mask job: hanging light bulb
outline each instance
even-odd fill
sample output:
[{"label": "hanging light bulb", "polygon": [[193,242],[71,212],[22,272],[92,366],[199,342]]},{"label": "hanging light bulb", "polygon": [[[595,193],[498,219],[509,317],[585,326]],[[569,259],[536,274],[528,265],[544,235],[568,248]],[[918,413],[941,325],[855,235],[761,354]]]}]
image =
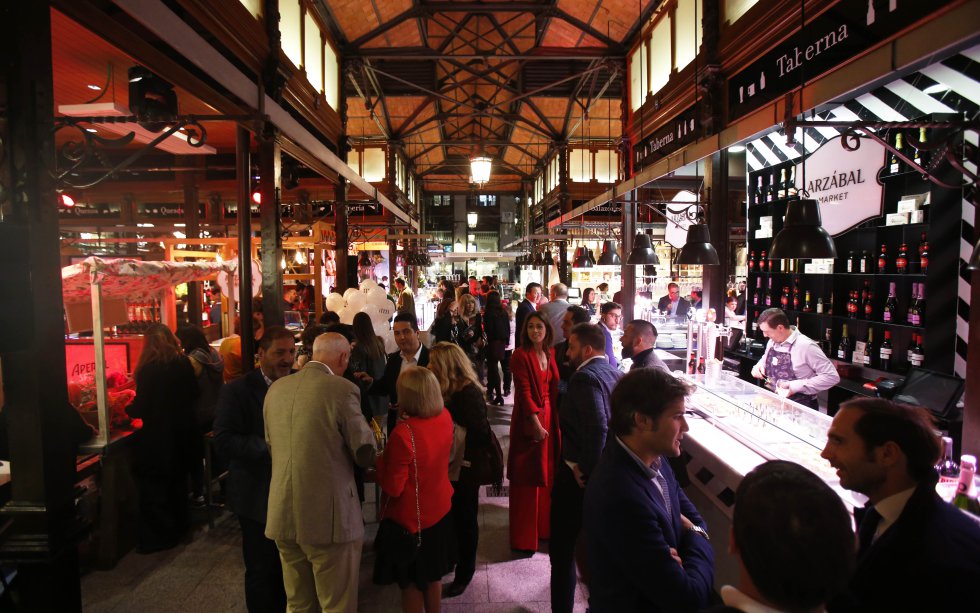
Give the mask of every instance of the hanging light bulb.
[{"label": "hanging light bulb", "polygon": [[281,258],[280,266],[283,271],[286,270],[287,265],[285,255],[283,254]]}]

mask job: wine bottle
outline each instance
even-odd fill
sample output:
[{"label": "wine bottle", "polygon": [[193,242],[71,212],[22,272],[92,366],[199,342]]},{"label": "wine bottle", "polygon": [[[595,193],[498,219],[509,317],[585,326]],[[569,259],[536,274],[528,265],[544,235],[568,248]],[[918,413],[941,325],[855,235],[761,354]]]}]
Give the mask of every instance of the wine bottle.
[{"label": "wine bottle", "polygon": [[848,255],[846,266],[846,273],[854,273],[854,251],[850,251]]},{"label": "wine bottle", "polygon": [[912,287],[912,292],[907,313],[907,323],[910,325],[917,325],[914,323],[917,319],[917,296],[918,284],[913,282]]},{"label": "wine bottle", "polygon": [[768,268],[769,270],[770,264],[767,259],[767,251],[762,249],[760,256],[758,264],[758,268],[760,272],[766,272]]},{"label": "wine bottle", "polygon": [[868,288],[863,305],[863,314],[865,319],[870,320],[873,318],[873,291]]},{"label": "wine bottle", "polygon": [[813,311],[811,300],[811,294],[809,290],[806,290],[805,293],[803,308],[803,312],[809,313]]},{"label": "wine bottle", "polygon": [[[895,153],[890,154],[889,169],[889,173],[893,175],[898,174],[901,169],[901,164],[899,159]],[[902,152],[903,148],[903,140],[902,135],[900,132],[896,134],[895,143],[895,148],[898,152]]]},{"label": "wine bottle", "polygon": [[824,304],[823,299],[822,297],[818,297],[816,305],[816,313],[819,314],[823,314],[824,312]]},{"label": "wine bottle", "polygon": [[849,300],[847,306],[847,311],[848,317],[857,319],[858,315],[858,296],[857,291],[853,290],[849,292]]},{"label": "wine bottle", "polygon": [[757,180],[754,200],[755,204],[759,204],[765,200],[765,191],[763,185],[763,177],[761,174],[757,176]]},{"label": "wine bottle", "polygon": [[915,147],[914,162],[921,167],[924,165],[926,160],[925,155],[921,146],[926,140],[926,128],[920,126],[919,131],[919,139],[920,147]]},{"label": "wine bottle", "polygon": [[752,328],[753,334],[757,331],[758,327],[759,310],[755,310],[753,316],[752,324]]},{"label": "wine bottle", "polygon": [[870,254],[866,251],[862,251],[860,256],[859,267],[859,273],[865,273],[870,272],[868,268],[868,263],[870,259]]},{"label": "wine bottle", "polygon": [[747,268],[750,273],[755,271],[755,259],[756,257],[754,249],[750,254],[747,263]]},{"label": "wine bottle", "polygon": [[883,309],[882,318],[884,322],[889,323],[896,321],[897,310],[896,287],[896,282],[890,282],[889,285],[888,295]]},{"label": "wine bottle", "polygon": [[949,480],[957,479],[960,472],[959,464],[953,458],[953,441],[951,437],[945,436],[941,437],[942,447],[942,456],[940,461],[936,465],[936,470],[941,478]]},{"label": "wine bottle", "polygon": [[787,196],[793,196],[797,195],[798,191],[795,185],[795,165],[790,167],[790,172],[789,177],[787,183]]},{"label": "wine bottle", "polygon": [[826,311],[826,315],[831,316],[834,314],[834,296],[832,291],[829,297],[829,303],[825,307]]},{"label": "wine bottle", "polygon": [[916,325],[922,327],[926,327],[926,306],[925,283],[919,283],[918,297],[917,302]]},{"label": "wine bottle", "polygon": [[832,337],[832,328],[826,328],[825,332],[825,336],[820,344],[823,351],[825,355],[829,358],[833,357],[832,350],[833,352]]},{"label": "wine bottle", "polygon": [[775,169],[770,176],[769,185],[767,193],[767,202],[773,201],[777,196],[778,191],[778,187],[776,178]]},{"label": "wine bottle", "polygon": [[929,260],[928,245],[925,232],[922,232],[920,243],[918,248],[920,265],[919,263],[919,273],[925,275],[928,271],[928,264]]},{"label": "wine bottle", "polygon": [[908,249],[906,243],[901,243],[895,263],[896,273],[899,274],[906,274],[908,271]]},{"label": "wine bottle", "polygon": [[910,362],[912,366],[921,367],[924,361],[924,353],[922,345],[922,334],[915,334],[916,342],[913,348]]},{"label": "wine bottle", "polygon": [[887,272],[888,262],[887,245],[882,243],[880,252],[878,258],[877,267],[877,271],[879,274],[883,274]]},{"label": "wine bottle", "polygon": [[844,324],[842,335],[837,351],[837,358],[842,361],[849,362],[851,357],[851,348],[846,324]]},{"label": "wine bottle", "polygon": [[873,329],[870,325],[868,328],[863,362],[865,367],[873,368],[876,366],[877,354],[877,350],[874,345],[873,336]]},{"label": "wine bottle", "polygon": [[706,360],[704,356],[702,356],[699,361],[697,368],[697,373],[700,374],[705,374],[706,370]]},{"label": "wine bottle", "polygon": [[782,295],[780,299],[780,304],[783,310],[785,310],[789,308],[790,299],[789,294],[789,289],[787,286],[783,286]]},{"label": "wine bottle", "polygon": [[974,477],[976,469],[976,458],[971,455],[962,455],[960,463],[960,468],[956,490],[956,493],[951,503],[954,506],[975,515],[980,515],[980,504],[977,500],[974,484]]},{"label": "wine bottle", "polygon": [[780,175],[779,186],[777,193],[777,197],[780,199],[784,199],[787,195],[787,177],[786,168],[782,168],[780,171]]},{"label": "wine bottle", "polygon": [[771,276],[768,280],[768,284],[767,289],[765,295],[765,304],[768,308],[772,306],[772,279]]},{"label": "wine bottle", "polygon": [[800,305],[799,284],[798,286],[799,281],[797,278],[794,282],[793,290],[792,305],[794,310],[800,310]]},{"label": "wine bottle", "polygon": [[687,366],[687,374],[692,375],[696,373],[697,363],[696,351],[692,351],[691,354],[690,359]]},{"label": "wine bottle", "polygon": [[890,371],[893,349],[891,341],[891,333],[887,329],[884,333],[884,339],[880,347],[879,354],[879,362],[878,369],[885,371]]}]

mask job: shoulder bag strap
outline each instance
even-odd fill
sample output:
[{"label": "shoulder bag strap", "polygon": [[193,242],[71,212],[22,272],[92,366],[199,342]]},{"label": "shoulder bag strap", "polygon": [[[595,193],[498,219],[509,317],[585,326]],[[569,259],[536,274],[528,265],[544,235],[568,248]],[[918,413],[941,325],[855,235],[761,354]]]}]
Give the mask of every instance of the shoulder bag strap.
[{"label": "shoulder bag strap", "polygon": [[419,486],[419,477],[417,463],[417,453],[413,431],[406,420],[405,425],[409,432],[412,451],[412,460],[415,473],[416,512],[417,518],[417,542],[418,546],[421,546],[421,524],[420,509]]}]

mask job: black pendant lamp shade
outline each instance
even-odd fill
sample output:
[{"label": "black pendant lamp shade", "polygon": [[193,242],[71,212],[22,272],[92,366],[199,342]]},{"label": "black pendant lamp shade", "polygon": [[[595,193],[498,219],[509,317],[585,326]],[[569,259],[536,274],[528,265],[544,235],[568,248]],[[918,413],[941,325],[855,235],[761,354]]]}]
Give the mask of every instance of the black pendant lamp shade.
[{"label": "black pendant lamp shade", "polygon": [[789,201],[783,229],[774,238],[769,253],[769,259],[790,259],[837,258],[837,253],[833,239],[822,226],[818,200],[812,199],[795,199]]},{"label": "black pendant lamp shade", "polygon": [[598,265],[611,266],[620,266],[622,262],[617,252],[613,241],[608,240],[603,242],[603,251],[598,261]]},{"label": "black pendant lamp shade", "polygon": [[634,239],[633,247],[627,259],[627,265],[656,265],[660,264],[659,258],[653,248],[650,236],[639,232]]},{"label": "black pendant lamp shade", "polygon": [[573,265],[576,268],[591,268],[593,264],[588,255],[587,250],[583,247],[577,247],[575,258]]},{"label": "black pendant lamp shade", "polygon": [[966,266],[966,269],[973,271],[980,270],[980,238],[977,242],[974,249]]},{"label": "black pendant lamp shade", "polygon": [[551,251],[548,249],[545,253],[544,261],[544,265],[551,266],[555,265],[555,261]]},{"label": "black pendant lamp shade", "polygon": [[597,264],[597,260],[594,256],[593,251],[589,248],[585,248],[585,252],[590,263],[589,266],[594,266]]},{"label": "black pendant lamp shade", "polygon": [[710,241],[709,228],[703,224],[693,224],[688,227],[687,242],[682,248],[677,260],[677,264],[694,265],[719,265],[720,261],[718,253]]},{"label": "black pendant lamp shade", "polygon": [[544,264],[543,257],[540,251],[536,251],[533,257],[532,264],[535,266],[543,266]]}]

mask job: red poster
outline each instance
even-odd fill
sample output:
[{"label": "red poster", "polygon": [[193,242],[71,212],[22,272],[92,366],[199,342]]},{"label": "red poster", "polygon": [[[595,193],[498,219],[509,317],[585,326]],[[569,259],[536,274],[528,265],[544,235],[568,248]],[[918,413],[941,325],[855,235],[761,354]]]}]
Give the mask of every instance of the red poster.
[{"label": "red poster", "polygon": [[[77,381],[84,378],[95,377],[95,351],[93,342],[73,342],[66,344],[66,361],[68,382]],[[110,342],[105,342],[105,357],[107,373],[118,372],[122,374],[130,373],[129,346],[126,342]]]}]

